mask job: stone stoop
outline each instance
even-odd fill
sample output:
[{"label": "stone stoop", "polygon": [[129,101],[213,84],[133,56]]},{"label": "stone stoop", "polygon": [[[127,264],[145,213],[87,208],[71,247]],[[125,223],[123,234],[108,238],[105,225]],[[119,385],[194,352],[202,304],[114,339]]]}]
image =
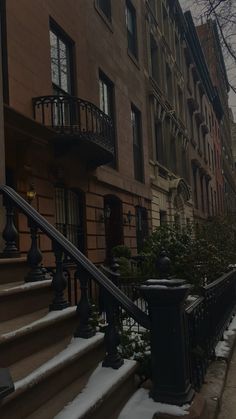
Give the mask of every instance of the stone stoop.
[{"label": "stone stoop", "polygon": [[61,311],[55,311],[49,312],[48,306],[52,299],[51,281],[45,281],[34,283],[24,283],[24,277],[27,271],[24,260],[0,260],[0,367],[9,368],[16,390],[0,402],[0,419],[52,419],[57,416],[61,419],[66,415],[69,407],[78,402],[83,405],[83,410],[78,409],[75,418],[116,419],[122,407],[137,388],[137,382],[135,376],[137,365],[135,361],[125,361],[124,365],[118,370],[101,367],[101,362],[104,357],[104,335],[100,332],[90,339],[72,338],[79,321],[76,311],[76,307],[69,307]]}]

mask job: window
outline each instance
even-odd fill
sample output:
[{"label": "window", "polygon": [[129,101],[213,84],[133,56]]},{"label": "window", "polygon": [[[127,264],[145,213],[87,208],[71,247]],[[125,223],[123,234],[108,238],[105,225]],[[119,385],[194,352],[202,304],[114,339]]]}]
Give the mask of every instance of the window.
[{"label": "window", "polygon": [[201,196],[201,207],[203,213],[205,210],[204,194],[203,178],[203,176],[200,176],[200,180]]},{"label": "window", "polygon": [[182,120],[183,120],[183,93],[180,87],[178,85],[178,97],[179,111],[179,115]]},{"label": "window", "polygon": [[99,77],[99,88],[100,104],[100,108],[104,113],[110,117],[113,117],[113,84],[104,74],[100,72]]},{"label": "window", "polygon": [[111,21],[111,0],[98,0],[98,6],[102,11],[108,20]]},{"label": "window", "polygon": [[193,166],[192,169],[193,180],[194,192],[194,199],[195,207],[198,208],[198,198],[197,181],[197,170],[195,166]]},{"label": "window", "polygon": [[67,238],[80,250],[83,252],[85,251],[84,218],[84,197],[82,193],[68,189],[62,186],[57,186],[55,189],[55,225],[58,230]]},{"label": "window", "polygon": [[156,0],[149,0],[148,2],[151,9],[155,17],[156,13]]},{"label": "window", "polygon": [[166,41],[169,43],[170,38],[169,40],[170,35],[169,32],[169,28],[170,28],[168,15],[167,10],[164,6],[164,5],[161,6],[163,7],[162,14],[163,20],[164,34]]},{"label": "window", "polygon": [[170,154],[169,158],[170,162],[170,168],[174,174],[177,170],[177,159],[176,146],[176,142],[174,137],[171,137],[170,142]]},{"label": "window", "polygon": [[[114,86],[113,84],[104,73],[100,72],[99,75],[99,91],[100,105],[100,109],[107,115],[112,118],[114,124]],[[116,165],[116,151],[115,149],[115,154],[113,160],[109,165],[113,167],[113,169]],[[114,147],[115,145],[115,137],[114,139]]]},{"label": "window", "polygon": [[177,34],[175,34],[175,44],[176,56],[176,60],[179,67],[180,69],[181,65],[181,52],[180,41]]},{"label": "window", "polygon": [[168,64],[166,64],[166,89],[168,98],[171,103],[173,102],[173,88],[172,75],[171,70]]},{"label": "window", "polygon": [[167,224],[167,212],[162,210],[160,210],[160,226],[164,224]]},{"label": "window", "polygon": [[159,80],[159,75],[158,56],[158,49],[157,44],[155,40],[151,34],[150,37],[150,46],[151,64],[151,74],[154,80],[158,82]]},{"label": "window", "polygon": [[131,120],[132,126],[133,142],[133,146],[134,168],[134,175],[135,179],[141,182],[143,181],[143,153],[142,148],[141,127],[141,116],[139,111],[132,105],[131,108]]},{"label": "window", "polygon": [[140,206],[136,206],[136,232],[137,244],[137,248],[138,252],[142,251],[143,249],[144,243],[148,236],[148,212],[146,208]]},{"label": "window", "polygon": [[138,54],[137,43],[137,32],[136,13],[135,9],[133,6],[130,1],[126,1],[126,24],[127,30],[128,48],[131,53],[137,58]]},{"label": "window", "polygon": [[57,94],[73,94],[72,83],[72,42],[70,41],[53,25],[50,30],[50,43],[51,65],[51,74],[54,91]]},{"label": "window", "polygon": [[155,136],[156,154],[156,159],[159,163],[164,165],[166,161],[165,160],[164,140],[163,133],[163,127],[161,122],[159,121],[155,123]]}]

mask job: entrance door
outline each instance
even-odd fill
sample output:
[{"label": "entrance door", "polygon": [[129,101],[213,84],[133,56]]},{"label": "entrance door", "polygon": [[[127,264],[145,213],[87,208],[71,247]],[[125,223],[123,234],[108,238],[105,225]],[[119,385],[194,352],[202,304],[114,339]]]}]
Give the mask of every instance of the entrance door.
[{"label": "entrance door", "polygon": [[123,226],[122,207],[122,203],[118,197],[112,195],[104,197],[104,206],[105,226],[106,248],[106,255],[107,263],[111,262],[111,251],[113,247],[123,244]]},{"label": "entrance door", "polygon": [[84,194],[80,191],[68,189],[64,187],[55,187],[55,222],[56,228],[78,248],[81,252],[85,253],[85,245],[84,222]]}]

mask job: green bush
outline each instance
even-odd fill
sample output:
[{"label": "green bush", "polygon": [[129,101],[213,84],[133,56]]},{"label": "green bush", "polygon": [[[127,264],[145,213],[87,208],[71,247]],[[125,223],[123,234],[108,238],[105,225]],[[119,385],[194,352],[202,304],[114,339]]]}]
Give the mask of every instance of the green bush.
[{"label": "green bush", "polygon": [[179,278],[183,278],[197,287],[206,283],[212,282],[219,277],[222,273],[226,272],[230,264],[235,264],[236,260],[236,253],[235,226],[228,220],[224,218],[215,218],[199,226],[182,228],[175,225],[163,225],[153,232],[146,242],[144,250],[148,261],[149,269],[149,276],[153,276],[158,277],[158,271],[156,266],[161,250],[165,249],[171,261],[170,275]]},{"label": "green bush", "polygon": [[111,252],[113,257],[118,258],[124,257],[125,258],[129,259],[131,256],[131,251],[129,247],[124,245],[120,245],[113,247]]}]

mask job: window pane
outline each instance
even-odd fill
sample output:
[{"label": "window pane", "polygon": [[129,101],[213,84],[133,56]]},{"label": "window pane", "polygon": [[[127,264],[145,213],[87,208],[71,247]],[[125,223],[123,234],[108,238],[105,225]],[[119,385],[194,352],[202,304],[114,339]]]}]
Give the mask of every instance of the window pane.
[{"label": "window pane", "polygon": [[62,90],[67,93],[71,93],[70,78],[70,70],[71,72],[70,65],[70,45],[65,42],[60,36],[60,35],[56,33],[51,30],[50,33],[50,40],[51,62],[51,70],[52,80],[53,84]]},{"label": "window pane", "polygon": [[136,26],[136,13],[134,8],[128,1],[126,4],[126,20],[127,32],[128,48],[132,53],[136,58],[137,56],[137,51]]},{"label": "window pane", "polygon": [[98,3],[99,7],[110,21],[111,19],[111,0],[99,0]]},{"label": "window pane", "polygon": [[131,108],[131,120],[133,135],[133,147],[134,169],[134,175],[135,179],[142,182],[143,180],[143,166],[142,145],[141,135],[140,124],[140,113],[135,108]]},{"label": "window pane", "polygon": [[52,82],[56,84],[59,84],[59,73],[58,54],[58,47],[57,38],[55,34],[51,31],[50,32],[50,40],[51,58],[51,68]]}]

